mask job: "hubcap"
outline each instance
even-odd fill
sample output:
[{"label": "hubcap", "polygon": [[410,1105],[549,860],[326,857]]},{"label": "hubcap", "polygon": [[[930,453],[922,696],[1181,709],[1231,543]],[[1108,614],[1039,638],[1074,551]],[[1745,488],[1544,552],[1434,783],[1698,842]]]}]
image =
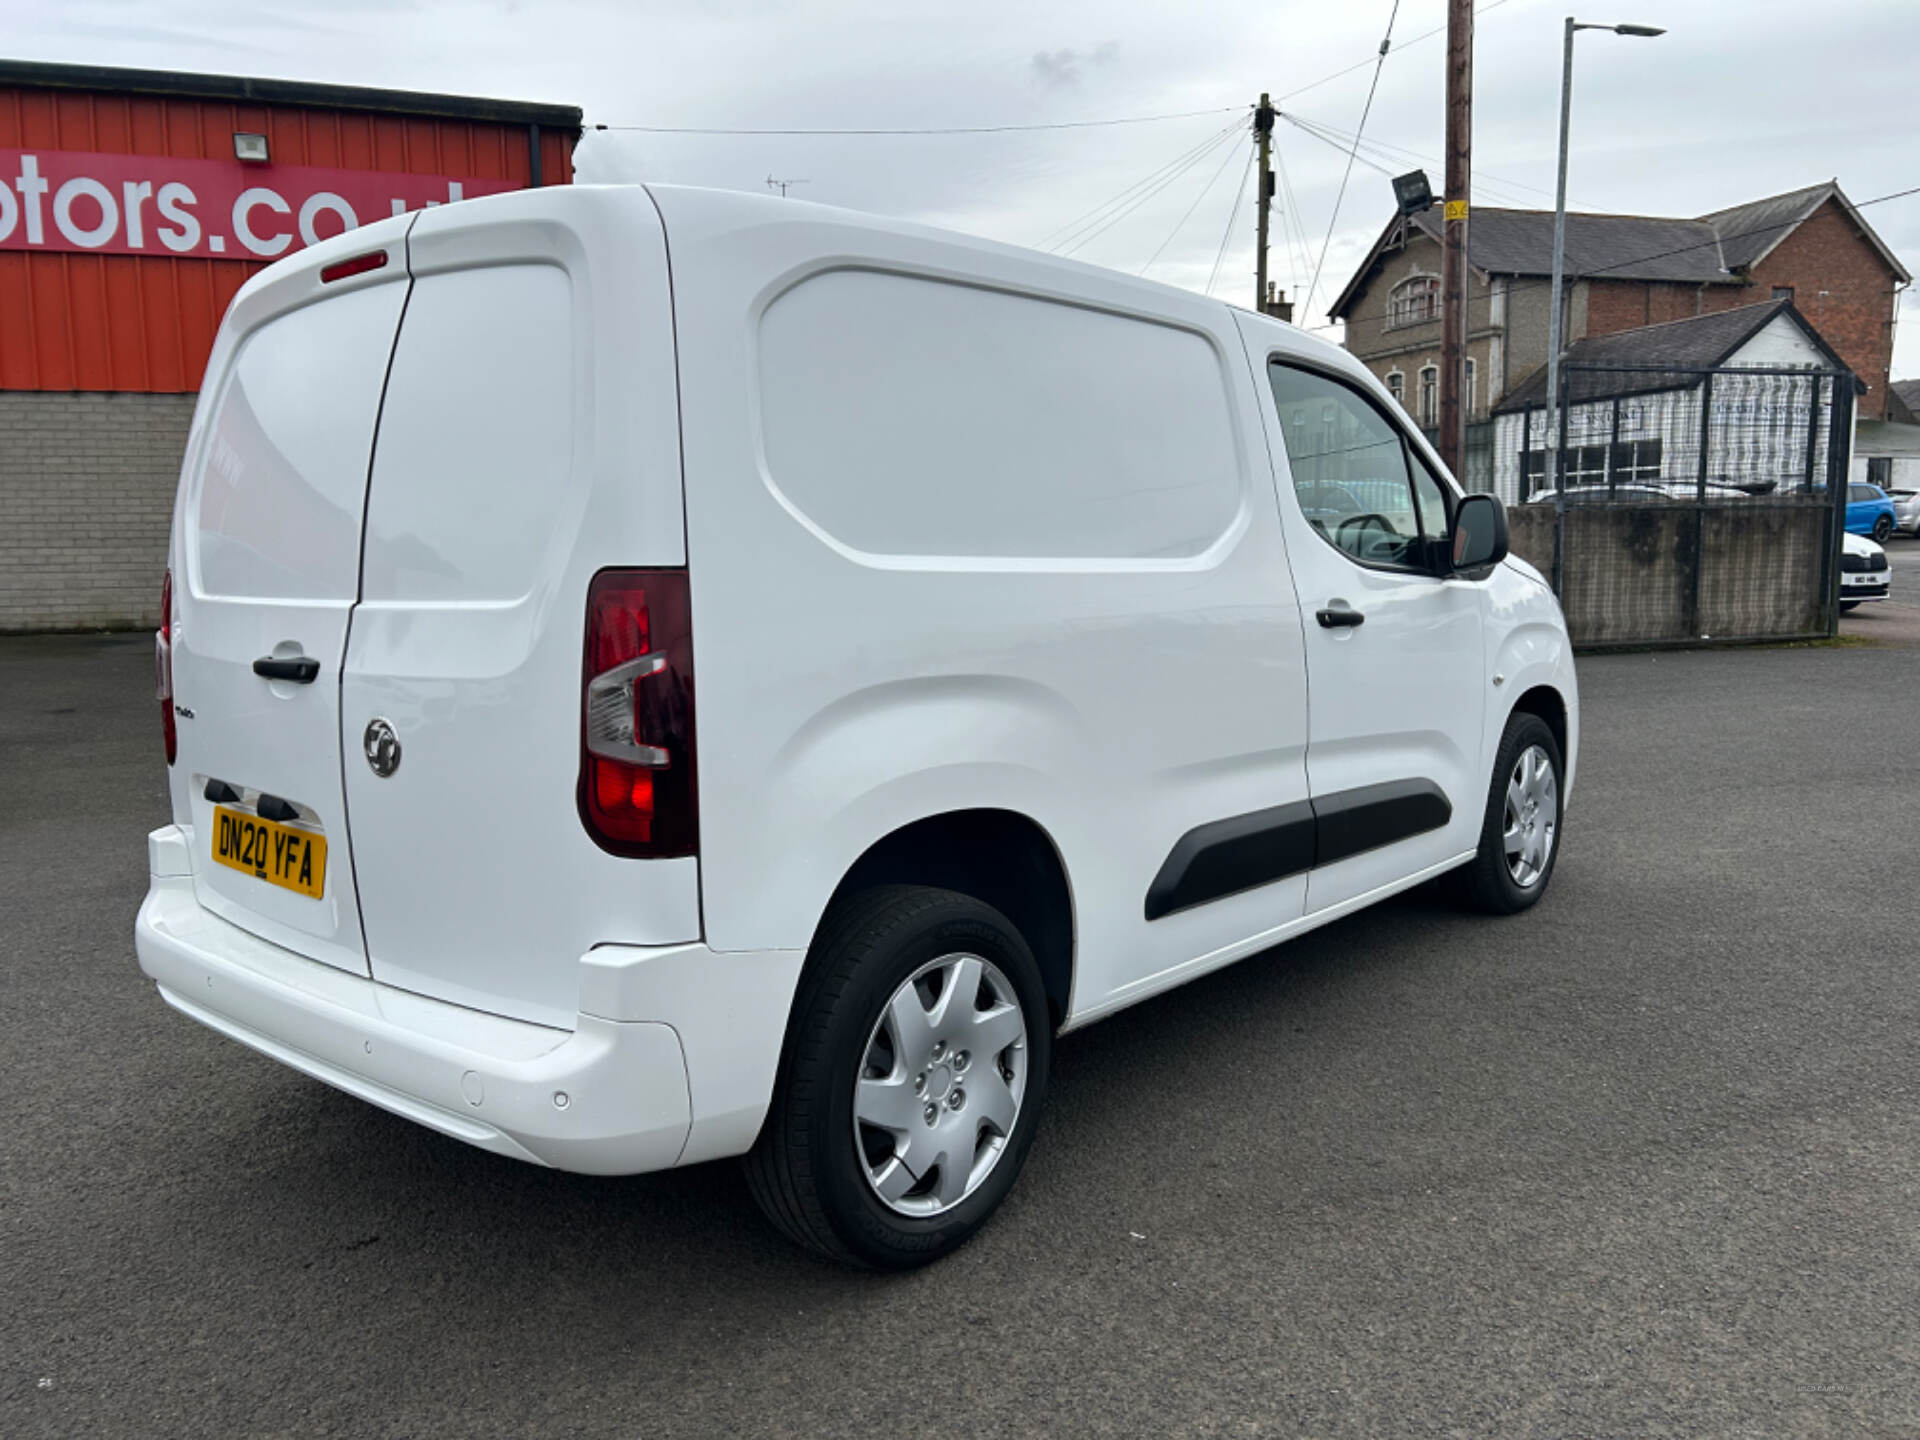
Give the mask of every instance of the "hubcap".
[{"label": "hubcap", "polygon": [[1026,1084],[1026,1026],[1015,990],[995,965],[977,956],[953,953],[926,964],[898,988],[878,1017],[868,1040],[852,1100],[856,1144],[869,1185],[889,1209],[916,1217],[939,1214],[960,1203],[983,1183],[999,1160],[1016,1125]]},{"label": "hubcap", "polygon": [[1514,882],[1523,889],[1537,885],[1544,874],[1556,839],[1558,811],[1557,782],[1551,761],[1542,746],[1529,746],[1516,761],[1507,786],[1503,822],[1503,839],[1506,865]]}]

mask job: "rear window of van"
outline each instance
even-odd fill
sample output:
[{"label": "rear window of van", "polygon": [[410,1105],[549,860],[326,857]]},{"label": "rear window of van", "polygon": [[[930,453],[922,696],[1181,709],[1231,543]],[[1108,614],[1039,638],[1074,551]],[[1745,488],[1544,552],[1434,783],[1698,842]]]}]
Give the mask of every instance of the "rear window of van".
[{"label": "rear window of van", "polygon": [[199,590],[213,596],[351,601],[357,591],[362,513],[376,417],[406,287],[390,284],[359,289],[290,311],[260,326],[244,339],[230,367],[201,453],[195,491],[190,495]]}]

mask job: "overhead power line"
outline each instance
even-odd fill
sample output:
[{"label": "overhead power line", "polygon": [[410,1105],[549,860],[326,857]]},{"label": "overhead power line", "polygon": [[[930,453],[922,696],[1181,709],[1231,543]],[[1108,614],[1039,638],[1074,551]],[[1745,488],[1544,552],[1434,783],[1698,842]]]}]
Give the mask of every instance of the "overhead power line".
[{"label": "overhead power line", "polygon": [[1284,158],[1284,149],[1276,143],[1273,148],[1285,207],[1282,214],[1282,227],[1287,240],[1287,251],[1292,292],[1296,303],[1303,303],[1299,285],[1299,275],[1307,270],[1311,253],[1311,246],[1297,199]]},{"label": "overhead power line", "polygon": [[[1422,153],[1371,138],[1362,139],[1337,127],[1290,112],[1280,111],[1280,116],[1309,136],[1335,149],[1344,155],[1357,150],[1374,152],[1395,163],[1394,169],[1364,153],[1358,155],[1359,160],[1384,175],[1391,177],[1396,169],[1412,161],[1439,167],[1443,162]],[[1528,189],[1541,196],[1554,193],[1477,168],[1474,179],[1475,187],[1517,208],[1532,208],[1510,191]]]},{"label": "overhead power line", "polygon": [[1144,124],[1237,112],[1246,107],[1230,106],[1178,112],[1064,122],[918,127],[707,127],[635,124],[594,124],[591,128],[597,131],[716,136],[937,136],[1068,130]]},{"label": "overhead power line", "polygon": [[1391,176],[1393,172],[1387,167],[1369,156],[1361,154],[1362,145],[1355,139],[1338,140],[1318,126],[1288,112],[1280,111],[1279,116],[1304,134],[1320,141],[1348,157],[1349,161],[1357,159],[1380,173]]},{"label": "overhead power line", "polygon": [[1230,163],[1234,149],[1229,144],[1226,148],[1221,163],[1209,177],[1186,210],[1137,274],[1144,276],[1182,229],[1205,197],[1210,192]]},{"label": "overhead power line", "polygon": [[1204,143],[1163,176],[1069,242],[1056,242],[1055,252],[1063,256],[1072,256],[1158,195],[1207,157],[1216,147],[1230,143],[1238,126],[1237,122]]},{"label": "overhead power line", "polygon": [[[1370,56],[1346,67],[1276,97],[1276,104],[1296,97],[1368,66],[1377,64],[1377,56]],[[1444,33],[1447,28],[1444,24],[1402,41],[1389,52],[1395,54],[1425,40]],[[1509,2],[1509,0],[1492,0],[1487,4],[1479,7],[1474,11],[1476,18]]]},{"label": "overhead power line", "polygon": [[1205,151],[1223,135],[1231,133],[1239,127],[1238,117],[1224,130],[1210,133],[1206,138],[1186,149],[1066,224],[1057,228],[1034,243],[1034,248],[1047,249],[1072,237],[1082,226],[1094,221],[1112,207],[1123,203],[1137,191],[1149,185],[1194,155]]},{"label": "overhead power line", "polygon": [[1393,0],[1385,34],[1379,48],[1374,71],[1356,134],[1355,150],[1350,151],[1330,218],[1326,235],[1305,297],[1304,306],[1309,312],[1317,287],[1353,165],[1376,92],[1381,72],[1391,47],[1391,35],[1399,6],[1399,0]]},{"label": "overhead power line", "polygon": [[[1568,270],[1567,280],[1601,278],[1613,272],[1696,250],[1719,246],[1728,241],[1775,233],[1787,228],[1790,222],[1776,220],[1762,225],[1628,258],[1590,269]],[[1388,311],[1383,308],[1316,325],[1299,327],[1310,332],[1329,330],[1343,323],[1362,323],[1385,318]],[[1920,186],[1914,186],[1851,203],[1856,211],[1899,199],[1920,196]],[[1494,297],[1490,294],[1469,297],[1469,306],[1490,304]]]},{"label": "overhead power line", "polygon": [[1251,170],[1255,152],[1249,147],[1246,161],[1235,194],[1235,201],[1229,215],[1227,225],[1205,292],[1210,295],[1235,226],[1240,208],[1245,196],[1247,175]]},{"label": "overhead power line", "polygon": [[[1776,221],[1748,230],[1725,235],[1717,235],[1712,239],[1699,241],[1580,272],[1577,278],[1588,278],[1605,275],[1611,271],[1721,244],[1730,239],[1747,238],[1789,228],[1785,222]],[[1919,186],[1852,203],[1855,210],[1920,193]]]},{"label": "overhead power line", "polygon": [[[1440,166],[1442,162],[1438,158],[1370,136],[1362,142],[1365,148],[1378,152],[1390,159],[1398,157],[1428,165]],[[1304,125],[1344,145],[1355,143],[1358,137],[1325,122],[1288,113],[1285,118]],[[1553,196],[1552,190],[1487,172],[1475,166],[1476,184],[1482,177],[1496,181],[1496,188],[1530,191],[1544,196]]]}]

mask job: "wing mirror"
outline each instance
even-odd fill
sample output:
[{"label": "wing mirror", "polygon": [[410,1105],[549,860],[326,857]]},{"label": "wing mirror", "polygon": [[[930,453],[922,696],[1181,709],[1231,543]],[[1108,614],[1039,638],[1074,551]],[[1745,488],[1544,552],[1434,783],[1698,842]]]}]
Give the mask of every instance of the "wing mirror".
[{"label": "wing mirror", "polygon": [[1474,492],[1464,497],[1457,505],[1452,536],[1451,568],[1456,572],[1477,570],[1498,563],[1509,554],[1509,531],[1505,505],[1496,495]]}]

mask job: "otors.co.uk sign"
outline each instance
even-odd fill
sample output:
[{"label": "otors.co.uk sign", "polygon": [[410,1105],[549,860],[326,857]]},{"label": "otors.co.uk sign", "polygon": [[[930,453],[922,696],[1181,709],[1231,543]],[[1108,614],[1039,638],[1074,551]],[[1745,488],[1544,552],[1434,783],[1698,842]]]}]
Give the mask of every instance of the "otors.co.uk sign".
[{"label": "otors.co.uk sign", "polygon": [[0,249],[216,257],[269,260],[379,218],[436,204],[521,188],[507,181],[294,166],[93,153],[0,149]]}]

